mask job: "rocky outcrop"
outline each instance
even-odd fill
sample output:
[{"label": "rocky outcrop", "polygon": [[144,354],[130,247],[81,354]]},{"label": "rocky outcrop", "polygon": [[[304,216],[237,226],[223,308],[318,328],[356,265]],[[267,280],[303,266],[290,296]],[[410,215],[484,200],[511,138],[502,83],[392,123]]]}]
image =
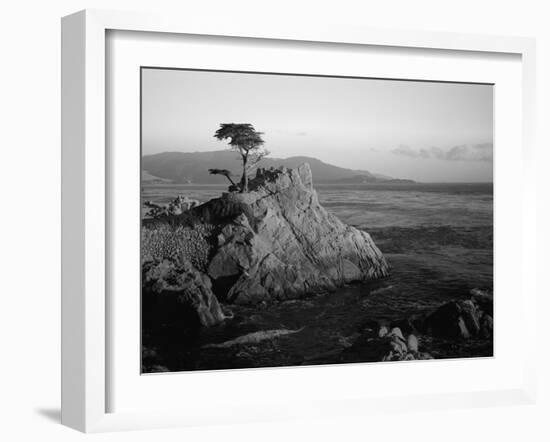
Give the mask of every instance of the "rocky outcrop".
[{"label": "rocky outcrop", "polygon": [[144,204],[148,209],[147,216],[154,218],[161,218],[169,216],[177,216],[182,214],[192,208],[196,207],[201,203],[197,200],[191,199],[184,195],[180,195],[167,204],[156,204],[146,200]]},{"label": "rocky outcrop", "polygon": [[218,301],[249,304],[300,297],[305,294],[332,290],[346,283],[383,277],[388,274],[388,266],[383,256],[367,233],[346,225],[320,205],[312,184],[311,169],[305,164],[296,169],[259,170],[255,178],[249,182],[250,191],[246,193],[227,192],[220,197],[176,215],[172,214],[144,221],[142,232],[143,299],[151,302],[152,307],[169,305],[156,310],[173,313],[177,306],[187,308],[185,315],[189,322],[207,326],[221,322],[224,316]]},{"label": "rocky outcrop", "polygon": [[[360,355],[360,359],[364,361],[396,361],[421,360],[434,359],[430,354],[420,349],[419,338],[414,334],[409,334],[405,337],[402,331],[399,327],[392,327],[388,324],[383,324],[379,326],[378,330],[369,328],[347,349],[343,353],[343,361],[346,361],[346,357],[350,355]],[[351,360],[356,360],[356,356],[351,358]]]},{"label": "rocky outcrop", "polygon": [[[313,187],[311,169],[305,164],[294,170],[280,169],[260,170],[249,184],[250,191],[246,193],[227,192],[220,197],[178,215],[144,221],[142,232],[142,263],[155,266],[146,271],[148,275],[160,266],[167,266],[164,261],[170,262],[170,274],[179,279],[178,285],[191,280],[201,282],[185,288],[186,293],[191,291],[190,299],[199,299],[194,294],[199,292],[211,310],[211,290],[221,301],[252,304],[299,297],[305,294],[332,290],[346,283],[374,279],[388,275],[388,264],[368,233],[344,224],[320,205],[317,194]],[[164,276],[152,285],[168,285]],[[157,277],[148,276],[146,282]],[[203,318],[202,322],[211,322]]]},{"label": "rocky outcrop", "polygon": [[209,326],[217,324],[223,321],[225,316],[218,302],[211,289],[211,283],[209,278],[195,269],[191,263],[184,261],[177,264],[170,260],[154,261],[145,263],[142,269],[142,295],[144,311],[148,315],[155,315],[162,316],[164,321],[171,315],[176,315],[177,320],[187,321],[190,329],[196,325]]},{"label": "rocky outcrop", "polygon": [[451,338],[457,338],[468,339],[474,337],[488,338],[492,336],[493,330],[493,297],[491,293],[478,289],[474,289],[470,292],[471,298],[467,300],[452,301],[442,305],[424,319],[422,325],[426,332],[435,336]]},{"label": "rocky outcrop", "polygon": [[470,291],[470,299],[464,299],[449,301],[428,312],[413,315],[388,323],[379,324],[379,333],[380,337],[388,333],[391,328],[397,328],[406,333],[422,334],[438,338],[445,338],[453,340],[461,340],[474,338],[483,339],[491,338],[493,334],[493,295],[488,291],[475,288]]},{"label": "rocky outcrop", "polygon": [[[492,355],[493,321],[492,317],[493,307],[493,297],[490,292],[474,288],[470,293],[470,299],[450,301],[430,311],[391,321],[384,320],[376,321],[369,321],[366,327],[349,348],[343,352],[343,362],[359,359],[363,361],[397,361],[430,359],[442,357],[450,351],[456,351],[458,343],[472,345],[477,349],[475,354]],[[469,353],[462,354],[454,353],[454,357],[463,357]]]},{"label": "rocky outcrop", "polygon": [[305,164],[296,169],[259,170],[256,177],[249,182],[250,193],[228,193],[193,210],[205,222],[221,224],[214,242],[214,248],[206,273],[212,279],[215,292],[230,302],[247,303],[295,298],[307,293],[331,290],[348,282],[361,281],[382,277],[388,275],[388,266],[382,254],[367,233],[346,225],[320,205],[313,184],[309,165]]},{"label": "rocky outcrop", "polygon": [[377,341],[378,346],[381,350],[381,361],[393,361],[416,360],[434,359],[429,353],[419,351],[419,345],[418,338],[413,334],[409,334],[405,340],[401,328],[395,327],[388,331],[386,327],[381,327],[379,331],[378,342]]}]

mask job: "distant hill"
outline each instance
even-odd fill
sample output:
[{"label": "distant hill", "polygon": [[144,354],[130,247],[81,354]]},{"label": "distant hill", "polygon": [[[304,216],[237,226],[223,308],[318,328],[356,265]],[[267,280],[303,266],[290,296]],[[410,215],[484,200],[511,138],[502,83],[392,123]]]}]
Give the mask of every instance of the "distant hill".
[{"label": "distant hill", "polygon": [[171,183],[172,181],[173,180],[158,177],[151,174],[145,170],[143,170],[141,176],[141,180],[143,183],[156,184],[167,183]]},{"label": "distant hill", "polygon": [[[153,180],[169,180],[175,183],[211,184],[224,184],[228,181],[223,177],[209,174],[208,169],[212,168],[227,169],[232,171],[236,178],[240,177],[240,167],[237,153],[227,150],[222,151],[202,152],[166,152],[142,157],[142,169],[147,173],[146,177],[153,178],[148,182],[156,182]],[[398,180],[382,175],[376,174],[363,170],[354,170],[340,167],[325,163],[315,158],[303,156],[297,156],[284,159],[272,158],[264,158],[258,166],[265,168],[284,166],[288,168],[295,168],[304,163],[309,163],[313,177],[315,183],[370,183],[410,181],[406,180]]]}]

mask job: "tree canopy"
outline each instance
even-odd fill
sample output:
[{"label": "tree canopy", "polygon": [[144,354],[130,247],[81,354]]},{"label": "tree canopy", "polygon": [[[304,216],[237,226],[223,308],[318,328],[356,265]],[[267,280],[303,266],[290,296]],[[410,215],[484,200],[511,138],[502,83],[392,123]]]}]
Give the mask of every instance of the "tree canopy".
[{"label": "tree canopy", "polygon": [[270,153],[262,147],[264,143],[262,132],[256,131],[252,124],[246,123],[221,123],[219,129],[215,132],[214,137],[221,141],[228,141],[229,146],[240,154],[243,166],[243,170],[240,184],[241,192],[248,192],[248,174],[256,165],[262,159]]}]

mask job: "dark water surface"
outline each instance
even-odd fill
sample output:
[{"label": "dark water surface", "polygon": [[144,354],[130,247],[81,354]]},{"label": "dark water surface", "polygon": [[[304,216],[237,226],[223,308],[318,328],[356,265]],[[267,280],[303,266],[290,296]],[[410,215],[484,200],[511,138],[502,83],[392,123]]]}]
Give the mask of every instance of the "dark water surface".
[{"label": "dark water surface", "polygon": [[[340,186],[316,185],[321,204],[344,222],[369,232],[391,266],[391,276],[383,280],[345,287],[334,293],[315,295],[304,299],[257,307],[229,306],[235,317],[222,326],[201,330],[200,334],[183,347],[176,338],[151,351],[151,357],[162,370],[212,369],[348,362],[361,362],[341,355],[370,323],[386,319],[394,320],[432,309],[449,300],[469,297],[469,290],[476,287],[493,288],[493,184],[391,184],[387,185],[352,185]],[[224,188],[213,186],[169,185],[143,186],[142,199],[165,203],[181,193],[203,201],[219,195]],[[435,357],[487,356],[487,349],[474,340],[461,344],[421,339],[420,344]],[[260,333],[254,342],[222,348],[203,348],[248,334],[269,330],[301,331],[263,340]]]}]

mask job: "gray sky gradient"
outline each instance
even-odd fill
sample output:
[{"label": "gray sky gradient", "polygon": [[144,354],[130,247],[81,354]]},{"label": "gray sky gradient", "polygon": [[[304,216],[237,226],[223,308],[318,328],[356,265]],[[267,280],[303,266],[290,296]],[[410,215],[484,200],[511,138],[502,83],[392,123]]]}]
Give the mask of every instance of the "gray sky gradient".
[{"label": "gray sky gradient", "polygon": [[489,85],[459,84],[384,80],[335,78],[152,69],[144,69],[142,75],[142,143],[144,155],[168,151],[210,151],[224,149],[227,145],[212,137],[220,123],[252,123],[256,129],[265,133],[264,139],[272,157],[311,156],[331,164],[425,182],[456,182],[493,181],[493,87]]}]

